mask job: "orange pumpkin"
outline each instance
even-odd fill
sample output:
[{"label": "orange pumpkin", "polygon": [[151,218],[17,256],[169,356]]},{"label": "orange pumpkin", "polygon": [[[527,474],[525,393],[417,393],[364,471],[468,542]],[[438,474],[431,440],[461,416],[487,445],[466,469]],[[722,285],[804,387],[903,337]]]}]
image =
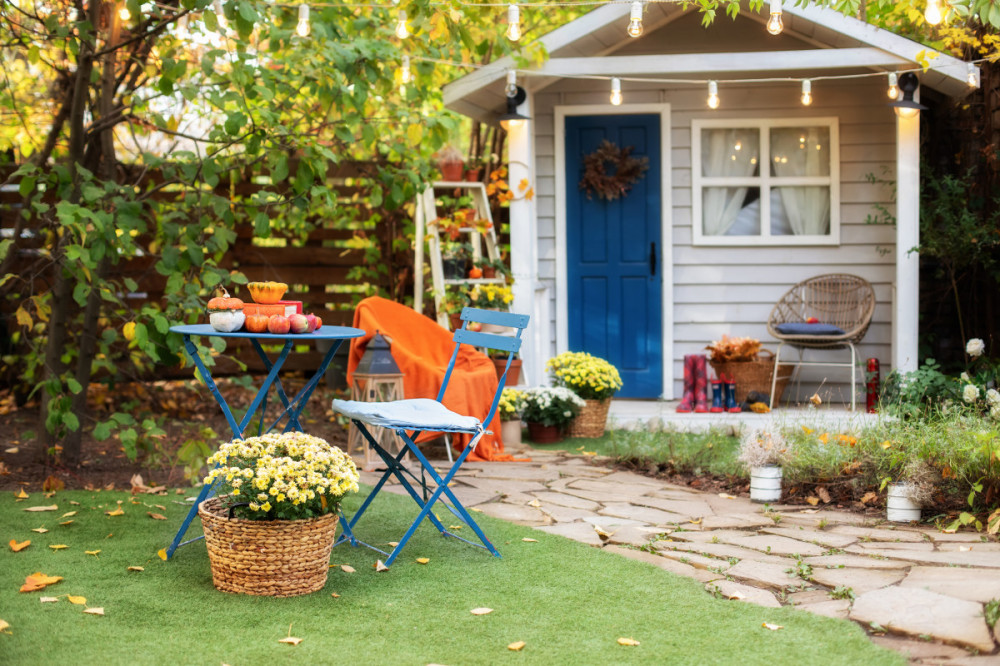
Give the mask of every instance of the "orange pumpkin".
[{"label": "orange pumpkin", "polygon": [[256,314],[247,316],[245,324],[246,329],[250,332],[259,333],[267,332],[269,316],[261,314]]},{"label": "orange pumpkin", "polygon": [[483,272],[479,267],[475,267],[470,269],[467,276],[471,279],[477,279],[483,277]]},{"label": "orange pumpkin", "polygon": [[217,292],[219,295],[209,300],[207,304],[207,309],[211,312],[242,311],[244,304],[242,300],[237,298],[231,297],[224,288],[220,288]]},{"label": "orange pumpkin", "polygon": [[282,283],[269,281],[267,282],[251,282],[247,286],[255,302],[262,304],[273,304],[279,302],[287,290],[289,285]]}]

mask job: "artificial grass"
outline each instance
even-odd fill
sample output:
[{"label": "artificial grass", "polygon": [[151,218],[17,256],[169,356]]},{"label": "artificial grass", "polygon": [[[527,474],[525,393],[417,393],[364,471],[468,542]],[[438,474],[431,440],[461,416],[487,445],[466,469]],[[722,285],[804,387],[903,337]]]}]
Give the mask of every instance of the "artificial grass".
[{"label": "artificial grass", "polygon": [[[428,525],[420,528],[389,572],[374,572],[375,553],[341,544],[333,550],[332,563],[353,565],[356,574],[332,568],[326,588],[308,596],[278,599],[226,594],[213,589],[206,552],[202,541],[180,548],[170,562],[160,561],[155,551],[169,543],[189,505],[179,496],[130,498],[125,493],[72,491],[45,498],[39,492],[18,504],[9,493],[0,499],[0,538],[33,541],[29,548],[15,554],[5,545],[0,556],[0,616],[11,628],[0,634],[0,663],[215,664],[348,663],[352,664],[637,663],[705,664],[744,663],[899,664],[901,658],[871,644],[857,625],[787,609],[771,609],[713,598],[696,582],[556,536],[474,514],[504,556],[499,558],[455,540],[442,538]],[[409,498],[382,495],[358,526],[358,536],[380,543],[398,539],[417,510]],[[41,592],[18,593],[26,575],[39,571],[65,579]],[[88,615],[61,596],[58,603],[40,603],[39,596],[84,595],[88,606],[104,607],[105,617]],[[26,513],[24,507],[57,503],[55,512]],[[296,646],[276,642],[290,632],[304,641]],[[632,648],[617,644],[618,637],[631,637],[642,643]],[[61,527],[59,515],[76,509],[71,525]],[[471,608],[494,608],[490,615],[472,616]],[[522,652],[508,651],[507,644],[526,641]],[[123,499],[124,516],[107,515]],[[784,626],[776,632],[762,627],[764,621]],[[153,520],[146,512],[164,514],[168,521]],[[29,530],[43,525],[51,531],[42,535]],[[67,544],[68,549],[53,551],[49,544]],[[347,507],[351,512],[361,498],[352,498]],[[128,572],[128,566],[143,566],[144,572]],[[426,566],[414,562],[416,557],[429,557]],[[197,519],[190,534],[201,533]],[[450,513],[439,511],[448,526]]]}]

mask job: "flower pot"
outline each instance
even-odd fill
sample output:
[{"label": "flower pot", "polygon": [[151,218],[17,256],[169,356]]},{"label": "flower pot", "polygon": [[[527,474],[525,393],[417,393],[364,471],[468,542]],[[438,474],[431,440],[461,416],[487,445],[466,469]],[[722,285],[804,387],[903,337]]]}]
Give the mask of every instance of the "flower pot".
[{"label": "flower pot", "polygon": [[570,423],[566,434],[571,437],[600,438],[604,433],[611,399],[599,400],[593,400],[587,399],[586,405]]},{"label": "flower pot", "polygon": [[464,168],[464,161],[451,161],[449,162],[442,162],[438,165],[442,175],[442,180],[450,182],[460,182],[463,180]]},{"label": "flower pot", "polygon": [[501,438],[505,446],[518,445],[522,443],[522,427],[520,419],[516,420],[501,421]]},{"label": "flower pot", "polygon": [[482,272],[482,277],[485,279],[492,279],[496,277],[496,271],[495,267],[491,266],[485,266],[481,268]]},{"label": "flower pot", "polygon": [[482,173],[482,167],[473,167],[471,168],[465,169],[464,178],[465,182],[477,182],[480,180]]},{"label": "flower pot", "polygon": [[442,270],[444,279],[463,279],[466,274],[466,262],[464,258],[444,257],[442,260]]},{"label": "flower pot", "polygon": [[452,331],[458,330],[462,326],[461,313],[453,313],[448,315],[449,319],[450,326]]},{"label": "flower pot", "polygon": [[563,440],[563,436],[558,426],[548,426],[534,422],[527,422],[529,437],[532,442],[541,444],[548,443],[555,443]]},{"label": "flower pot", "polygon": [[782,474],[782,468],[774,465],[751,468],[750,499],[756,502],[768,502],[780,500],[781,496]]},{"label": "flower pot", "polygon": [[221,591],[253,595],[284,597],[307,594],[323,588],[327,579],[330,555],[336,531],[338,515],[334,512],[313,519],[264,521],[229,518],[221,498],[213,498],[201,503],[198,511],[202,521],[214,586]]},{"label": "flower pot", "polygon": [[906,492],[906,484],[900,483],[893,483],[888,486],[887,506],[887,520],[894,522],[904,522],[919,521],[921,518],[921,507],[912,501]]},{"label": "flower pot", "polygon": [[[504,386],[516,386],[519,381],[522,363],[521,359],[513,359],[507,374]],[[498,380],[502,377],[506,364],[506,358],[491,358],[494,364]]]}]

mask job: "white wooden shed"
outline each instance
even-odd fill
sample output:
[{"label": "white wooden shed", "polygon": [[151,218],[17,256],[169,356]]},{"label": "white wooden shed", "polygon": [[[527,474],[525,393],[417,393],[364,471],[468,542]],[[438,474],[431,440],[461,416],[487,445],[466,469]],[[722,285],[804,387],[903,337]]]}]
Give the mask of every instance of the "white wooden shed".
[{"label": "white wooden shed", "polygon": [[[760,14],[744,11],[735,21],[721,15],[708,27],[701,26],[701,14],[678,3],[647,3],[640,38],[627,36],[629,5],[607,4],[541,38],[551,57],[538,69],[517,71],[528,98],[517,110],[531,119],[509,133],[510,183],[529,178],[538,196],[511,202],[511,259],[515,282],[515,311],[533,314],[524,356],[529,383],[545,383],[544,361],[556,352],[583,349],[597,353],[608,340],[618,343],[619,365],[648,364],[632,385],[644,387],[629,397],[672,399],[682,393],[683,355],[698,352],[723,334],[758,337],[774,348],[765,326],[771,307],[791,285],[818,274],[843,272],[859,275],[874,285],[877,301],[873,322],[860,348],[861,358],[880,358],[884,369],[913,370],[917,365],[918,259],[910,249],[918,244],[919,118],[899,118],[887,104],[888,73],[918,70],[922,51],[929,66],[918,73],[921,85],[955,98],[968,93],[970,71],[964,62],[832,10],[811,6],[785,6],[781,35],[766,32],[767,4]],[[604,137],[650,158],[650,169],[624,198],[616,202],[589,201],[579,190],[580,155]],[[507,57],[452,82],[443,90],[446,107],[484,122],[494,122],[506,110],[504,85],[514,62]],[[805,392],[824,379],[832,397],[849,402],[848,372],[814,372]],[[879,204],[896,214],[896,227],[865,223]],[[619,77],[624,100],[618,107],[609,101],[611,77]],[[716,80],[720,102],[715,110],[706,104],[709,80]],[[819,200],[789,202],[789,191],[820,192]],[[795,148],[810,153],[810,166],[788,167],[781,159],[797,164]],[[812,104],[801,103],[802,79],[811,79]],[[869,174],[897,182],[898,195],[885,185],[869,182]],[[643,265],[647,273],[632,275],[630,267]]]}]

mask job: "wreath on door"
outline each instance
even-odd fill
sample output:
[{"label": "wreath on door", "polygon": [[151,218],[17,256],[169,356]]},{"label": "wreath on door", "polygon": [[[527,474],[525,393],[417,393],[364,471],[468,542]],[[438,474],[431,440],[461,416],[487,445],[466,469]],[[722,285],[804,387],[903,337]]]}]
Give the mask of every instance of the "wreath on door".
[{"label": "wreath on door", "polygon": [[596,194],[598,198],[610,201],[615,200],[627,194],[634,184],[640,181],[649,167],[649,157],[636,158],[630,155],[635,148],[631,146],[621,148],[605,138],[594,153],[585,156],[583,161],[584,169],[583,176],[579,183],[579,188],[585,191],[589,200]]}]

